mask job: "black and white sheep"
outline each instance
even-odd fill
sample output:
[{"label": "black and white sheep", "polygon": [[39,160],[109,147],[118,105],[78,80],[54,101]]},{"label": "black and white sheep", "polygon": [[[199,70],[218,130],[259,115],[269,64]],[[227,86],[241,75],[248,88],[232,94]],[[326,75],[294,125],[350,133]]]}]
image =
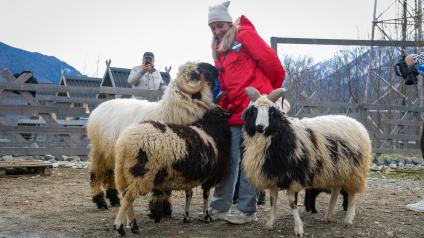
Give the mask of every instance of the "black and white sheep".
[{"label": "black and white sheep", "polygon": [[98,208],[107,208],[104,191],[104,185],[106,188],[106,196],[110,201],[112,206],[119,205],[119,198],[115,187],[113,171],[114,171],[115,157],[114,145],[121,131],[131,124],[146,120],[159,120],[164,122],[180,124],[187,124],[192,123],[200,119],[207,110],[211,108],[212,102],[211,88],[213,88],[217,75],[217,71],[215,67],[207,63],[197,63],[188,62],[179,67],[179,71],[175,80],[171,81],[160,101],[156,102],[150,102],[146,100],[130,99],[116,99],[105,102],[99,105],[91,114],[88,120],[87,127],[87,132],[91,145],[89,156],[90,164],[90,185],[93,202],[97,204]]},{"label": "black and white sheep", "polygon": [[342,188],[348,193],[348,207],[344,223],[351,225],[355,215],[356,193],[364,191],[366,186],[368,170],[371,159],[371,142],[367,131],[361,123],[349,117],[333,115],[298,120],[289,118],[276,108],[275,101],[286,93],[282,88],[275,90],[267,96],[261,96],[256,89],[250,87],[245,90],[251,99],[251,103],[242,116],[245,121],[243,146],[245,150],[242,162],[246,177],[257,189],[269,189],[272,204],[271,215],[266,225],[268,228],[272,228],[275,222],[278,191],[282,189],[287,190],[290,204],[294,219],[294,231],[295,235],[302,237],[304,232],[302,223],[295,199],[295,194],[305,188],[331,189],[330,205],[323,221],[329,222],[334,209],[338,194]]},{"label": "black and white sheep", "polygon": [[133,202],[137,197],[146,195],[151,192],[157,195],[173,190],[186,190],[186,203],[184,221],[190,221],[189,211],[192,194],[192,188],[201,185],[203,190],[204,205],[203,210],[206,219],[211,220],[207,210],[209,206],[209,190],[223,178],[227,172],[230,160],[231,132],[226,122],[230,115],[217,107],[205,113],[202,119],[190,125],[181,125],[149,121],[129,126],[120,135],[116,143],[116,156],[115,175],[117,188],[122,193],[122,203],[114,223],[114,229],[121,235],[125,235],[124,224],[125,218],[134,233],[138,233],[138,226],[133,214]]}]

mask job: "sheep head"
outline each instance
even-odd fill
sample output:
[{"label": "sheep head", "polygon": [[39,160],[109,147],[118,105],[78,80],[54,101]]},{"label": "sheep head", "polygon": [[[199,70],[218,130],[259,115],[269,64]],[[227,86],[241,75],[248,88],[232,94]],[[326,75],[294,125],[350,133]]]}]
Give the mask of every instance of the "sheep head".
[{"label": "sheep head", "polygon": [[250,105],[243,113],[242,118],[245,122],[245,129],[247,133],[252,137],[256,132],[265,134],[267,136],[271,134],[275,131],[275,127],[276,121],[281,121],[281,119],[285,117],[284,114],[278,106],[276,102],[277,100],[285,95],[286,91],[285,89],[281,88],[276,89],[268,95],[260,95],[259,91],[252,87],[245,88],[245,93],[250,97],[251,101]]},{"label": "sheep head", "polygon": [[179,67],[179,71],[177,74],[176,83],[178,88],[185,93],[192,95],[195,95],[202,91],[206,83],[209,84],[210,91],[218,75],[217,71],[215,67],[207,63],[201,63],[197,64],[189,62]]}]

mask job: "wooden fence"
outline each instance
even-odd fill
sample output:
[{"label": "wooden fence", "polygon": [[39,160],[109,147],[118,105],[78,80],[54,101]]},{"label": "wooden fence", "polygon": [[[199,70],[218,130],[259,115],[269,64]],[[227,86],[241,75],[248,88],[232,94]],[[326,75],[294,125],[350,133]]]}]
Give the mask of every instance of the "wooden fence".
[{"label": "wooden fence", "polygon": [[24,83],[27,79],[31,77],[31,73],[26,73],[16,78],[7,71],[3,71],[2,76],[7,81],[0,82],[0,155],[43,155],[47,154],[58,155],[73,155],[86,156],[88,153],[88,143],[85,126],[90,113],[99,104],[110,99],[102,99],[91,97],[82,97],[76,98],[64,96],[57,96],[62,92],[79,95],[83,94],[90,95],[106,94],[113,95],[117,98],[127,95],[133,95],[142,97],[151,101],[157,101],[160,97],[162,92],[156,91],[124,88],[102,87],[97,88],[62,86],[50,84],[30,84]]},{"label": "wooden fence", "polygon": [[384,105],[380,104],[360,104],[350,103],[328,102],[316,102],[305,100],[306,101],[297,102],[293,107],[290,115],[299,118],[308,117],[312,117],[320,115],[337,114],[346,115],[355,118],[365,125],[371,137],[373,146],[373,152],[376,154],[398,153],[407,154],[420,154],[420,136],[423,124],[422,115],[424,109],[417,106]]},{"label": "wooden fence", "polygon": [[[95,107],[108,99],[56,96],[61,92],[73,93],[77,95],[86,94],[108,94],[113,95],[117,98],[127,95],[141,96],[152,101],[158,100],[161,95],[158,91],[105,87],[96,88],[61,86],[46,84],[29,84],[23,83],[32,75],[24,74],[16,79],[6,72],[2,73],[7,82],[0,82],[0,155],[42,155],[46,154],[59,155],[73,155],[86,156],[89,152],[85,126],[88,116]],[[373,141],[373,149],[375,154],[388,153],[397,153],[416,154],[420,153],[419,146],[420,134],[423,123],[421,115],[424,109],[417,106],[404,106],[369,104],[360,104],[329,102],[318,102],[307,100],[293,103],[290,115],[298,118],[332,114],[341,114],[353,117],[362,122],[367,128]],[[35,91],[37,96],[32,96]]]}]

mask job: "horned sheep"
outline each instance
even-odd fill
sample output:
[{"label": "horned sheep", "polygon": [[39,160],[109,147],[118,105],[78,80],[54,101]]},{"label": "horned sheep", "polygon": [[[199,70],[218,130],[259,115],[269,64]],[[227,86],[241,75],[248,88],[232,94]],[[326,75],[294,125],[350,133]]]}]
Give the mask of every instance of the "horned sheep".
[{"label": "horned sheep", "polygon": [[305,188],[331,189],[331,196],[329,206],[324,218],[324,222],[329,222],[334,209],[338,194],[342,188],[348,193],[348,206],[346,216],[344,221],[346,225],[352,224],[355,215],[356,193],[365,191],[369,165],[371,160],[371,142],[367,131],[361,123],[349,117],[334,115],[303,119],[290,119],[282,112],[276,108],[275,101],[285,94],[285,90],[281,88],[275,90],[270,94],[261,96],[256,89],[250,87],[245,90],[251,99],[251,104],[245,111],[243,115],[245,122],[243,136],[244,156],[242,162],[246,177],[257,189],[270,189],[271,207],[270,218],[266,224],[267,228],[271,229],[275,223],[277,198],[279,189],[287,190],[291,209],[294,219],[294,232],[296,236],[303,237],[303,227],[295,199],[295,194]]},{"label": "horned sheep", "polygon": [[190,221],[189,211],[192,194],[192,188],[201,185],[203,190],[204,205],[203,210],[205,219],[211,220],[207,210],[209,205],[209,190],[219,182],[226,174],[230,159],[231,132],[227,122],[229,114],[217,107],[205,113],[203,118],[190,125],[180,125],[169,123],[163,123],[155,121],[147,121],[127,127],[121,134],[116,143],[116,159],[115,172],[117,189],[121,192],[123,201],[114,223],[114,229],[121,235],[125,235],[124,224],[126,219],[133,233],[138,233],[139,228],[133,214],[133,202],[139,195],[144,196],[151,192],[161,194],[171,190],[186,190],[186,203],[184,221]]},{"label": "horned sheep", "polygon": [[171,82],[166,89],[161,99],[157,102],[151,102],[146,100],[130,99],[115,99],[107,101],[99,105],[91,114],[88,120],[87,127],[87,131],[88,137],[91,143],[91,148],[89,153],[90,167],[90,184],[92,199],[97,205],[99,209],[103,208],[107,209],[104,190],[103,187],[106,186],[106,198],[109,198],[112,206],[119,205],[120,201],[115,186],[113,173],[115,162],[115,143],[122,130],[131,124],[146,120],[159,120],[166,122],[180,124],[189,124],[200,119],[207,110],[211,108],[211,88],[213,88],[217,75],[217,71],[215,67],[207,63],[196,63],[188,62],[179,67],[176,79]]}]

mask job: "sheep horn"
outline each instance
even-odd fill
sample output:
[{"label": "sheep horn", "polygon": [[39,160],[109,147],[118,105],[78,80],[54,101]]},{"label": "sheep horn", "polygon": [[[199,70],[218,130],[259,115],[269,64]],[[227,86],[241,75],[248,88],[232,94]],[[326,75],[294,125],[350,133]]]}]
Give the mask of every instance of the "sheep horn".
[{"label": "sheep horn", "polygon": [[284,88],[278,88],[273,91],[267,96],[269,100],[273,102],[274,103],[281,97],[283,97],[285,95],[286,91]]},{"label": "sheep horn", "polygon": [[178,86],[181,90],[182,91],[188,94],[190,94],[192,95],[197,93],[201,91],[204,87],[205,83],[205,79],[203,73],[201,73],[199,83],[195,85],[191,85],[187,83],[177,82]]},{"label": "sheep horn", "polygon": [[260,97],[260,93],[259,92],[256,88],[252,87],[247,87],[245,90],[245,92],[250,98],[252,102],[254,102]]}]

